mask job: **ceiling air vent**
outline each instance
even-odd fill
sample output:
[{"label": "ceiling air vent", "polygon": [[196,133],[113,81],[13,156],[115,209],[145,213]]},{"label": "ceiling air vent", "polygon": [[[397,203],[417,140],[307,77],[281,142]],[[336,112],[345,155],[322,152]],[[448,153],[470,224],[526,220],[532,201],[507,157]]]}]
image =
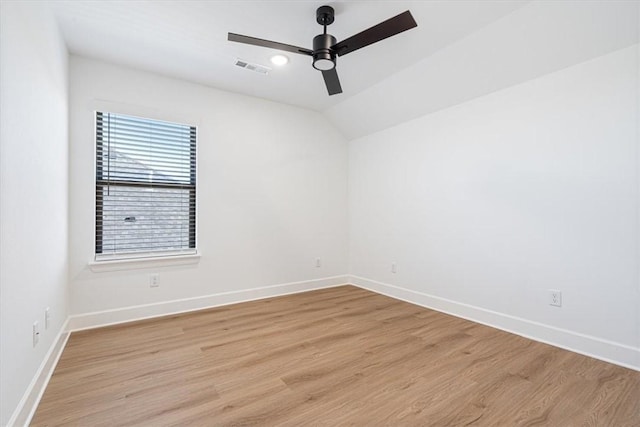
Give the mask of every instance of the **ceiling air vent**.
[{"label": "ceiling air vent", "polygon": [[235,65],[248,70],[267,75],[271,69],[267,67],[257,64],[250,63],[239,59],[237,59],[235,63]]}]

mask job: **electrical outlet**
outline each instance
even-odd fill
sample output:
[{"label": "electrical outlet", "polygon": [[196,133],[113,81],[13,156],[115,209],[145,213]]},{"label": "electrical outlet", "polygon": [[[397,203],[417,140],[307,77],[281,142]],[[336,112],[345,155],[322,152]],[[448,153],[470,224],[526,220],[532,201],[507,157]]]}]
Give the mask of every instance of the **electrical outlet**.
[{"label": "electrical outlet", "polygon": [[51,321],[50,314],[50,309],[48,306],[45,310],[45,330],[48,330],[50,325],[50,319]]},{"label": "electrical outlet", "polygon": [[40,336],[39,325],[37,321],[33,323],[32,334],[33,348],[34,346],[35,348],[39,341],[39,334]]},{"label": "electrical outlet", "polygon": [[151,288],[154,288],[159,287],[159,274],[153,274],[149,276],[149,284]]},{"label": "electrical outlet", "polygon": [[397,266],[395,262],[391,263],[391,272],[395,274],[396,272],[397,274]]},{"label": "electrical outlet", "polygon": [[549,290],[549,305],[560,307],[562,306],[562,292],[558,290]]},{"label": "electrical outlet", "polygon": [[321,258],[316,258],[315,261],[315,266],[316,268],[320,268],[321,266]]}]

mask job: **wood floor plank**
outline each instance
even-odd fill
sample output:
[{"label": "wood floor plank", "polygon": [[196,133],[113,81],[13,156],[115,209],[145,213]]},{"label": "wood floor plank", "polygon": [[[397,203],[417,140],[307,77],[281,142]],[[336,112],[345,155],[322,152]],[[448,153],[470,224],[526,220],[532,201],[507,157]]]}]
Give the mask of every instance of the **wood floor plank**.
[{"label": "wood floor plank", "polygon": [[32,426],[268,426],[333,425],[443,426],[471,425],[484,426],[640,426],[640,373],[351,286],[343,286],[85,331],[72,334],[32,421]]}]

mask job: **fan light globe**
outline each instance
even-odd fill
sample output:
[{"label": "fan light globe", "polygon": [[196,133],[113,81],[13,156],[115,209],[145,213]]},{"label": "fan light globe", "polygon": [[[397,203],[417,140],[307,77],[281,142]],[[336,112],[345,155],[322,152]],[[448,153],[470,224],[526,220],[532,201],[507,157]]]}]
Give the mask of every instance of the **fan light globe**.
[{"label": "fan light globe", "polygon": [[332,69],[335,68],[335,62],[329,59],[319,58],[313,62],[313,67],[321,71],[327,71]]},{"label": "fan light globe", "polygon": [[286,65],[289,61],[288,57],[284,55],[280,54],[276,55],[275,55],[270,58],[271,63],[277,66],[281,66]]}]

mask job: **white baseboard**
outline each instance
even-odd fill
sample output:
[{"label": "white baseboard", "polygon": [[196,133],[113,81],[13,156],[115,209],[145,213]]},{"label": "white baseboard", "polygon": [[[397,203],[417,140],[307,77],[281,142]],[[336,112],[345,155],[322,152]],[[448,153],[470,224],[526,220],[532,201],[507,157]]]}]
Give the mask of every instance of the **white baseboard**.
[{"label": "white baseboard", "polygon": [[71,332],[162,316],[188,312],[232,304],[325,288],[348,284],[348,275],[343,275],[305,281],[220,293],[197,297],[115,309],[69,316],[67,331]]},{"label": "white baseboard", "polygon": [[67,332],[68,318],[60,329],[57,335],[28,387],[9,421],[7,427],[18,426],[25,426],[29,425],[37,407],[56,366],[69,337],[69,333]]},{"label": "white baseboard", "polygon": [[509,332],[534,340],[638,371],[640,371],[640,349],[626,345],[525,319],[437,297],[420,292],[356,276],[349,276],[350,283],[361,288],[414,304],[449,314]]}]

